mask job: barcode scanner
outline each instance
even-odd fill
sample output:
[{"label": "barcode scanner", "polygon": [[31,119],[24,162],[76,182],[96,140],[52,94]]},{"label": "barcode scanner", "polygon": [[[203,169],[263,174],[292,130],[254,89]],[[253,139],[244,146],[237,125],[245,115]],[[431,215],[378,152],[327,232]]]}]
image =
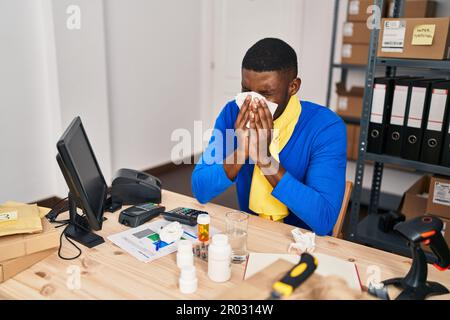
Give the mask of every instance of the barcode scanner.
[{"label": "barcode scanner", "polygon": [[405,278],[396,278],[383,281],[383,287],[379,288],[372,286],[369,287],[369,293],[381,298],[390,299],[387,290],[387,286],[392,285],[404,289],[396,299],[399,300],[423,300],[427,297],[433,295],[447,294],[450,293],[448,289],[439,283],[427,281],[427,261],[421,245],[429,245],[431,250],[439,260],[433,265],[440,271],[447,271],[450,267],[450,250],[442,235],[443,223],[438,217],[428,215],[419,217],[398,224],[393,228],[407,239],[412,252],[412,256],[413,262],[411,268]]},{"label": "barcode scanner", "polygon": [[450,268],[450,251],[441,232],[443,228],[443,222],[439,218],[432,216],[423,216],[410,220],[406,223],[400,223],[393,229],[399,232],[411,243],[419,245],[422,243],[429,246],[438,259],[438,262],[433,265],[437,268],[442,271],[446,270]]}]

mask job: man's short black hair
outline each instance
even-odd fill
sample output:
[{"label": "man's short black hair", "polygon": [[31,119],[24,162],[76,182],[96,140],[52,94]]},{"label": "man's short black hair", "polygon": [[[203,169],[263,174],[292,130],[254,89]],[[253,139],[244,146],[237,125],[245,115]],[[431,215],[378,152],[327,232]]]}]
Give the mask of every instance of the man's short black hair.
[{"label": "man's short black hair", "polygon": [[250,48],[249,48],[244,57],[242,63],[242,68],[258,72],[271,71],[294,71],[296,77],[298,72],[297,57],[295,50],[288,44],[281,39],[273,38],[264,38],[256,43]]}]

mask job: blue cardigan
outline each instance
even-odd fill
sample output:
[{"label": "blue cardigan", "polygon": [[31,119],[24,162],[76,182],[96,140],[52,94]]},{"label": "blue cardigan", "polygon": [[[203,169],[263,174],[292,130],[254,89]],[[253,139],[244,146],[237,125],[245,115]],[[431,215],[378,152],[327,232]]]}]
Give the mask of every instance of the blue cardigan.
[{"label": "blue cardigan", "polygon": [[[281,180],[272,191],[272,195],[289,208],[289,215],[284,219],[285,223],[312,230],[319,235],[326,235],[331,233],[340,211],[344,193],[346,176],[346,128],[342,120],[332,111],[325,107],[309,102],[301,101],[302,110],[299,120],[289,141],[279,154],[280,162],[287,171]],[[225,139],[226,131],[233,130],[239,109],[233,99],[223,108],[216,121],[215,128],[208,146],[194,169],[192,176],[192,191],[197,200],[201,203],[209,202],[236,182],[237,193],[239,205],[242,211],[253,213],[248,206],[252,176],[254,165],[248,160],[243,166],[234,181],[228,178],[223,167],[223,159],[236,148],[236,139]]]}]

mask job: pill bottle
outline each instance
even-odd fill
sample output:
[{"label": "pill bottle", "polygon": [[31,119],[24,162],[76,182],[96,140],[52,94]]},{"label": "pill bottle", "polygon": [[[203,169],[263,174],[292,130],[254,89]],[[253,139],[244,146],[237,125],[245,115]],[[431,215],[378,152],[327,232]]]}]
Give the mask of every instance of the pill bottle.
[{"label": "pill bottle", "polygon": [[177,246],[178,248],[176,257],[177,261],[177,265],[180,269],[186,266],[193,266],[194,264],[194,258],[192,242],[188,240],[179,240]]},{"label": "pill bottle", "polygon": [[231,247],[228,241],[228,236],[224,234],[217,234],[212,237],[212,241],[208,248],[208,275],[210,279],[216,282],[223,282],[228,281],[231,277]]},{"label": "pill bottle", "polygon": [[181,269],[181,272],[179,280],[179,288],[181,293],[188,294],[193,293],[197,290],[198,286],[198,280],[196,274],[196,270],[194,266],[186,266]]},{"label": "pill bottle", "polygon": [[210,216],[207,214],[199,214],[197,218],[198,230],[198,240],[203,243],[208,242],[209,240],[209,232]]}]

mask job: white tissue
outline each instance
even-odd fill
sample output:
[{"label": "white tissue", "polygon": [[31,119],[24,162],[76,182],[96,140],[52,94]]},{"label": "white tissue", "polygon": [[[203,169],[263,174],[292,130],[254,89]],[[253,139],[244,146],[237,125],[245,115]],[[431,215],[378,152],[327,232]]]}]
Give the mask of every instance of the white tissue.
[{"label": "white tissue", "polygon": [[179,240],[183,234],[183,230],[182,226],[179,222],[175,221],[167,225],[160,230],[159,234],[160,240],[165,242],[167,243],[171,243]]},{"label": "white tissue", "polygon": [[265,97],[260,94],[256,92],[243,92],[238,94],[237,95],[235,99],[238,106],[240,109],[243,104],[245,100],[248,95],[251,95],[253,99],[257,98],[265,101],[271,113],[272,118],[278,106],[278,104],[268,101]]},{"label": "white tissue", "polygon": [[[246,92],[238,93],[235,98],[236,104],[237,104],[239,108],[241,108],[247,96],[250,95],[252,96],[252,100],[255,98],[261,99],[265,101],[271,113],[272,118],[278,106],[278,104],[268,101],[265,97],[260,94],[256,92],[250,91],[252,92]],[[246,127],[250,129],[250,122],[247,122]]]},{"label": "white tissue", "polygon": [[315,247],[315,233],[309,232],[304,233],[299,230],[301,229],[296,228],[291,231],[292,234],[295,242],[291,243],[288,250],[290,253],[292,249],[299,251],[299,253],[308,252],[310,253],[314,251]]}]

